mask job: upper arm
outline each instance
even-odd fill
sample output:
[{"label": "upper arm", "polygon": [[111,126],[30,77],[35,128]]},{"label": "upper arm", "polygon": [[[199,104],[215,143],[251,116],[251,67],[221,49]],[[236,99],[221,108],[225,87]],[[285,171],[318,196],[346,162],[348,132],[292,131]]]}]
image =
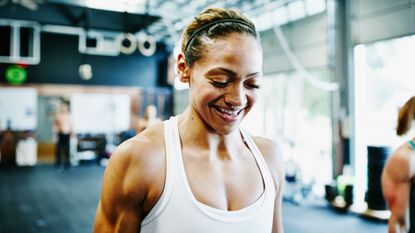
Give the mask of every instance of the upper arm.
[{"label": "upper arm", "polygon": [[410,182],[408,166],[409,168],[409,162],[407,154],[403,153],[399,148],[398,151],[391,155],[384,167],[381,180],[382,184],[382,190],[385,198],[393,215],[397,218],[402,220],[405,216],[409,200]]},{"label": "upper arm", "polygon": [[385,165],[383,169],[382,176],[382,187],[384,195],[388,202],[393,203],[396,198],[396,189],[400,187],[404,184],[410,184],[409,169],[409,160],[407,154],[403,153],[402,149],[398,149],[395,153],[390,156]]},{"label": "upper arm", "polygon": [[284,170],[283,165],[282,154],[280,149],[276,143],[271,140],[263,138],[258,137],[255,138],[255,142],[260,150],[267,164],[273,178],[275,184],[276,192],[274,207],[273,228],[272,233],[283,233],[282,210],[282,190],[284,182]]},{"label": "upper arm", "polygon": [[[135,189],[129,189],[130,183],[129,172],[131,164],[132,156],[127,148],[118,148],[112,155],[109,163],[105,171],[102,186],[101,198],[97,210],[94,228],[94,232],[137,232],[140,221],[140,210],[139,206],[143,199],[145,189],[142,187],[138,187]],[[132,193],[137,193],[136,197],[131,196]]]},{"label": "upper arm", "polygon": [[[152,166],[154,162],[159,163],[148,155],[153,154],[146,143],[136,143],[128,141],[120,146],[112,155],[104,174],[101,198],[97,209],[94,227],[94,232],[100,233],[111,232],[139,232],[142,220],[146,213],[146,206],[148,206],[149,190],[153,190],[153,186],[157,186],[159,182],[153,182],[155,166]],[[140,151],[137,154],[138,147]]]},{"label": "upper arm", "polygon": [[55,114],[53,120],[53,129],[56,129],[58,125],[58,116],[59,115]]}]

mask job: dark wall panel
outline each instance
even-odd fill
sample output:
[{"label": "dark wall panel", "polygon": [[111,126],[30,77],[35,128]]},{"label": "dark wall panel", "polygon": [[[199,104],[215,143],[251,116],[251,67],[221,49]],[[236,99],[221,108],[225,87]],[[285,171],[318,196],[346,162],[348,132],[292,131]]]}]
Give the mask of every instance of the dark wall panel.
[{"label": "dark wall panel", "polygon": [[[146,57],[140,54],[138,51],[130,55],[109,56],[91,55],[83,55],[78,52],[78,37],[61,34],[41,33],[41,61],[39,65],[29,65],[27,68],[27,78],[26,83],[70,84],[95,85],[105,85],[155,87],[163,83],[159,81],[165,79],[166,74],[160,64],[167,64],[163,61],[167,60],[167,53],[159,45],[156,54],[151,57]],[[78,69],[83,60],[92,65],[93,72],[93,78],[89,80],[82,80],[79,76]],[[6,82],[4,76],[6,68],[9,64],[0,63],[1,83]]]}]

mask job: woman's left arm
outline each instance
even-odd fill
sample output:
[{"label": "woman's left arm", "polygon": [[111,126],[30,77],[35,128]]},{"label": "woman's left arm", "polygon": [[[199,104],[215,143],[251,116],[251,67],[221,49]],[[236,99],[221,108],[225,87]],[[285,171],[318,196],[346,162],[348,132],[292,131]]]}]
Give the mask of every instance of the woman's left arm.
[{"label": "woman's left arm", "polygon": [[260,150],[268,166],[274,181],[276,193],[274,206],[273,225],[272,229],[272,233],[283,233],[282,208],[282,191],[285,178],[282,156],[281,150],[275,142],[271,140],[259,137],[254,138],[255,142]]}]

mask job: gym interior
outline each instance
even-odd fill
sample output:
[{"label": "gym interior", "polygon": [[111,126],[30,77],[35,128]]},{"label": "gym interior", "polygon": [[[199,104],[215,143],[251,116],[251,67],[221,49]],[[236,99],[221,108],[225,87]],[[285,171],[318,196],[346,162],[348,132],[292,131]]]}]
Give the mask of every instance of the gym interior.
[{"label": "gym interior", "polygon": [[[92,232],[96,209],[100,197],[102,177],[111,154],[118,145],[139,132],[138,126],[147,119],[147,106],[154,106],[157,119],[164,120],[183,111],[188,103],[188,86],[177,79],[175,61],[183,28],[202,10],[208,7],[235,8],[253,20],[260,34],[264,60],[259,101],[241,124],[252,134],[269,138],[277,142],[282,152],[285,171],[282,214],[285,233],[358,232],[387,232],[387,222],[390,212],[382,194],[380,176],[386,160],[394,149],[409,137],[398,137],[395,132],[398,110],[408,98],[415,94],[415,0],[234,0],[230,1],[140,0],[0,0],[0,233],[40,232],[45,233],[69,233]],[[62,101],[70,103],[70,118],[73,123],[73,132],[70,141],[70,169],[59,169],[55,167],[56,136],[54,132],[55,115]]]}]

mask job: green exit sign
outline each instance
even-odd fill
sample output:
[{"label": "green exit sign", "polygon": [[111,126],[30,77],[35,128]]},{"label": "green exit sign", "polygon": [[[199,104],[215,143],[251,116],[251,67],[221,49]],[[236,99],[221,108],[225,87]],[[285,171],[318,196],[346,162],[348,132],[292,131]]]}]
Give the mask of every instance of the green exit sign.
[{"label": "green exit sign", "polygon": [[17,85],[21,84],[26,80],[27,76],[27,71],[20,65],[11,65],[13,66],[9,66],[6,71],[6,80],[11,84]]}]

